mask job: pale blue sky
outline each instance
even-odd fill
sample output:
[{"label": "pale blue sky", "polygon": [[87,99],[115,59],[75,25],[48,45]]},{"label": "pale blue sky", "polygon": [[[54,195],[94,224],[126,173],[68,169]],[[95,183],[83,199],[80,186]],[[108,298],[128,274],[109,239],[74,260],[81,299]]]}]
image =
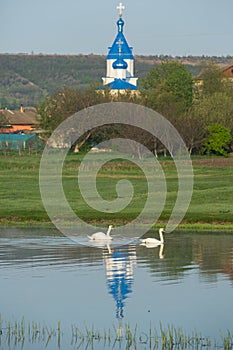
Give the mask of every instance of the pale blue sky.
[{"label": "pale blue sky", "polygon": [[[101,54],[107,54],[107,47],[111,45],[116,33],[116,22],[118,15],[116,8],[120,1],[117,0],[0,0],[0,52],[16,53],[23,52],[69,54],[86,54],[90,53]],[[233,0],[153,0],[122,0],[125,7],[123,18],[125,19],[125,34],[128,41],[134,48],[134,54],[144,54],[197,55],[233,55]]]}]

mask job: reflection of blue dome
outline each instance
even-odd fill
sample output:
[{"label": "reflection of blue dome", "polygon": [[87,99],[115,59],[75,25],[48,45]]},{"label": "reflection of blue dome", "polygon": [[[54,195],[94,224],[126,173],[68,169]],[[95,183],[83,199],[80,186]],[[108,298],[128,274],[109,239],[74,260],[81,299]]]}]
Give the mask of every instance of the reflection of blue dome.
[{"label": "reflection of blue dome", "polygon": [[124,60],[120,55],[114,63],[113,63],[112,67],[115,69],[127,69],[128,65],[126,61],[124,61]]},{"label": "reflection of blue dome", "polygon": [[117,20],[118,32],[123,32],[124,20],[121,18],[119,18],[118,22]]},{"label": "reflection of blue dome", "polygon": [[127,271],[129,271],[128,267],[130,263],[129,258],[125,254],[115,250],[112,256],[114,263],[112,270],[112,276],[108,278],[107,282],[109,290],[109,292],[113,297],[116,303],[116,318],[123,318],[123,310],[125,303],[125,301],[132,292],[133,276]]}]

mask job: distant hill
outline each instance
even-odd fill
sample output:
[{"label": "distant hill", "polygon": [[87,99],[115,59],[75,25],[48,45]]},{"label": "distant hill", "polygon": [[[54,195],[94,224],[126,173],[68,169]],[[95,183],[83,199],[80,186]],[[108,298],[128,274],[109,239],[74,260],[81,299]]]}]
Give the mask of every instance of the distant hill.
[{"label": "distant hill", "polygon": [[[92,83],[102,85],[101,77],[105,75],[105,56],[97,55],[40,55],[18,54],[0,54],[0,108],[18,109],[21,103],[27,106],[35,106],[44,98],[53,92],[65,86],[85,88]],[[232,64],[233,57],[194,57],[190,56],[186,57],[154,56],[135,56],[135,75],[139,77],[139,85],[141,79],[146,75],[153,65],[166,60],[178,60],[186,65],[194,76],[198,75],[206,61],[211,61],[226,66]]]}]

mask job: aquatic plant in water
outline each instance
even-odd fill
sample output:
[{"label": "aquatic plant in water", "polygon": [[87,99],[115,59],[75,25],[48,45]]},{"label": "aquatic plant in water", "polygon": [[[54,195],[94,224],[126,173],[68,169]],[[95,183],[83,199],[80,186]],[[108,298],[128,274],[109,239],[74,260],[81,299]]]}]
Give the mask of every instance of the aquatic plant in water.
[{"label": "aquatic plant in water", "polygon": [[38,322],[26,322],[24,318],[19,321],[4,321],[0,314],[0,350],[14,349],[18,348],[22,350],[33,349],[33,345],[39,344],[41,349],[46,349],[50,343],[54,347],[55,344],[58,349],[61,349],[61,345],[68,341],[70,348],[79,349],[99,349],[101,348],[110,349],[124,346],[125,349],[130,350],[140,349],[157,350],[157,349],[168,350],[174,349],[181,350],[185,349],[189,350],[193,349],[197,350],[205,348],[207,350],[218,349],[233,350],[233,335],[229,330],[224,334],[221,335],[220,340],[211,339],[196,332],[188,334],[180,328],[173,326],[164,327],[161,323],[159,328],[153,328],[151,323],[148,330],[139,330],[137,324],[133,327],[126,323],[117,326],[113,325],[111,328],[100,330],[94,327],[94,325],[90,326],[85,324],[84,326],[71,325],[71,332],[69,336],[62,331],[61,322],[58,321],[56,327],[52,328]]}]

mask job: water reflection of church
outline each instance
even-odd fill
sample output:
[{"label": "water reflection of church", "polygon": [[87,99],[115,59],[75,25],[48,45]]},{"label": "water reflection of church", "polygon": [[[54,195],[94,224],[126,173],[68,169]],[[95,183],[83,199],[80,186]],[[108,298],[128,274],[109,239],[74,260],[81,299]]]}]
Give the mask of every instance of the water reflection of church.
[{"label": "water reflection of church", "polygon": [[133,280],[133,268],[136,263],[136,255],[135,246],[129,246],[127,250],[115,249],[113,250],[109,249],[109,251],[104,253],[104,258],[106,269],[106,274],[108,290],[109,294],[114,298],[116,305],[116,317],[119,322],[124,316],[124,308],[126,300],[132,292]]}]

